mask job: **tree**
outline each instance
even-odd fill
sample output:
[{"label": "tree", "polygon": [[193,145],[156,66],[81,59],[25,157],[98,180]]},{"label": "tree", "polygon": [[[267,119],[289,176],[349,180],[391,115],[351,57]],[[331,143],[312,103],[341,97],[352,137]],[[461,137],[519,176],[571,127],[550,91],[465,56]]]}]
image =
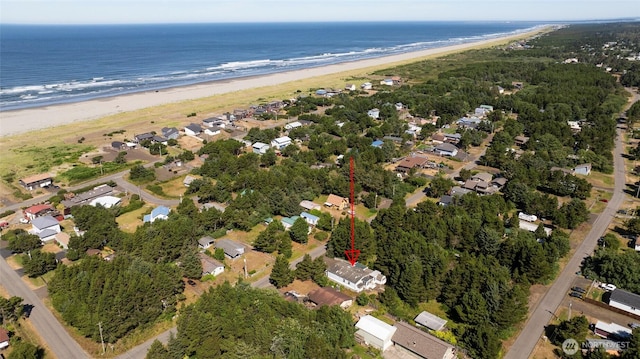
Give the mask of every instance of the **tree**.
[{"label": "tree", "polygon": [[12,351],[8,354],[7,359],[39,359],[44,357],[44,350],[41,348],[25,341],[20,340],[12,344]]},{"label": "tree", "polygon": [[293,282],[294,275],[289,267],[289,263],[287,259],[283,255],[279,255],[276,259],[270,277],[270,281],[276,288],[280,288],[288,285]]},{"label": "tree", "polygon": [[430,186],[430,191],[429,193],[430,197],[436,198],[440,197],[448,192],[454,185],[453,181],[443,176],[437,176],[432,179]]},{"label": "tree", "polygon": [[130,171],[130,180],[137,182],[149,182],[155,180],[155,171],[152,169],[148,169],[141,165],[137,165],[132,167]]},{"label": "tree", "polygon": [[181,258],[181,267],[183,271],[183,275],[188,278],[193,279],[200,279],[202,276],[203,270],[201,261],[198,255],[198,251],[194,249],[192,250],[188,250]]},{"label": "tree", "polygon": [[15,296],[8,299],[0,296],[0,323],[4,324],[6,322],[13,322],[19,319],[24,313],[23,298]]},{"label": "tree", "polygon": [[268,151],[261,156],[261,164],[266,167],[268,167],[272,166],[276,163],[277,159],[277,155],[273,149],[269,149]]},{"label": "tree", "polygon": [[222,248],[216,248],[213,256],[214,258],[220,261],[224,261],[225,257],[224,249]]},{"label": "tree", "polygon": [[366,293],[362,292],[356,298],[356,303],[360,306],[365,306],[369,304],[370,299]]},{"label": "tree", "polygon": [[471,178],[471,170],[465,168],[461,168],[463,169],[460,169],[459,176],[462,181],[465,181]]},{"label": "tree", "polygon": [[8,247],[12,252],[17,253],[23,253],[34,250],[38,248],[42,247],[42,242],[37,235],[33,235],[23,231],[9,238],[9,243]]},{"label": "tree", "polygon": [[158,340],[156,338],[149,349],[145,358],[148,359],[172,359],[167,348]]},{"label": "tree", "polygon": [[585,316],[575,316],[569,320],[565,320],[560,323],[557,328],[554,339],[554,344],[561,345],[565,340],[569,339],[573,339],[580,343],[584,342],[586,336],[589,331],[589,322]]},{"label": "tree", "polygon": [[311,279],[313,272],[313,261],[309,254],[305,254],[301,262],[296,265],[295,274],[296,279],[303,281]]},{"label": "tree", "polygon": [[309,227],[305,219],[300,216],[293,224],[290,229],[289,232],[292,240],[298,243],[305,244],[308,242]]},{"label": "tree", "polygon": [[31,277],[35,277],[40,276],[56,268],[57,264],[57,261],[54,253],[43,252],[40,250],[35,250],[31,252],[29,256],[25,255],[24,265],[24,269],[25,273]]}]

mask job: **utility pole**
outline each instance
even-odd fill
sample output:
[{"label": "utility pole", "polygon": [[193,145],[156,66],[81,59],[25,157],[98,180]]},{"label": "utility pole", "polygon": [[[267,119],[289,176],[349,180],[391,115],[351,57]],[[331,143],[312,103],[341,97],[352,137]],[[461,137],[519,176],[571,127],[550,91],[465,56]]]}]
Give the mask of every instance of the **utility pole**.
[{"label": "utility pole", "polygon": [[101,341],[103,352],[102,354],[104,355],[106,350],[105,347],[103,336],[102,326],[100,321],[98,324],[100,332]]},{"label": "utility pole", "polygon": [[569,305],[568,321],[569,320],[571,320],[571,315],[572,303],[570,300]]},{"label": "utility pole", "polygon": [[244,260],[244,274],[245,278],[248,278],[247,266],[247,262],[245,257]]}]

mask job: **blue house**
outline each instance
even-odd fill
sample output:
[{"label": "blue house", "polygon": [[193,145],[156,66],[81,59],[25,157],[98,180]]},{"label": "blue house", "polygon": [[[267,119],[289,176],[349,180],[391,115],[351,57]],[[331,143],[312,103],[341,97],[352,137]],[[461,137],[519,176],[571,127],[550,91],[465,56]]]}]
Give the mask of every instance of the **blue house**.
[{"label": "blue house", "polygon": [[152,223],[156,220],[164,220],[168,219],[168,216],[170,212],[169,208],[164,206],[160,206],[153,209],[150,214],[144,216],[143,218],[143,222],[148,223],[146,222]]},{"label": "blue house", "polygon": [[312,226],[316,226],[320,218],[319,217],[306,212],[302,212],[300,215],[300,217],[304,218],[308,224]]},{"label": "blue house", "polygon": [[378,148],[381,148],[384,143],[382,140],[376,140],[372,142],[371,146]]}]

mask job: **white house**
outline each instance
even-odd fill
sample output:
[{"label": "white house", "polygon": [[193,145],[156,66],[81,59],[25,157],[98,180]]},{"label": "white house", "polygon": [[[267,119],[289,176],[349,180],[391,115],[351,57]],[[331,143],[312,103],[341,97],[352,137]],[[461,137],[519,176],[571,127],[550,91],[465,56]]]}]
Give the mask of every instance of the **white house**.
[{"label": "white house", "polygon": [[103,196],[94,199],[89,203],[90,205],[95,207],[95,206],[99,205],[105,208],[111,208],[121,203],[121,198],[120,198],[113,196]]},{"label": "white house", "polygon": [[271,141],[271,147],[281,150],[283,149],[292,143],[292,139],[290,137],[286,136],[282,136]]},{"label": "white house", "polygon": [[0,328],[0,349],[3,349],[8,347],[10,343],[10,339],[7,330],[3,328]]},{"label": "white house", "polygon": [[319,210],[321,209],[321,205],[320,205],[308,200],[302,200],[299,205],[303,208],[307,210]]},{"label": "white house", "polygon": [[202,131],[202,127],[200,125],[193,123],[189,124],[191,125],[186,126],[184,130],[186,135],[192,136],[196,136],[200,135]]},{"label": "white house", "polygon": [[364,315],[355,325],[357,329],[358,329],[355,334],[357,341],[378,349],[384,351],[390,347],[393,343],[392,338],[397,329],[397,328],[386,323],[370,315]]},{"label": "white house", "polygon": [[361,87],[364,90],[371,90],[372,88],[372,83],[368,82],[366,82],[362,84]]},{"label": "white house", "polygon": [[356,89],[356,85],[354,84],[348,84],[345,86],[345,90],[350,91],[355,91]]},{"label": "white house", "polygon": [[285,129],[288,130],[294,129],[300,127],[302,127],[302,123],[298,121],[294,121],[294,122],[289,123],[284,126]]},{"label": "white house", "polygon": [[609,301],[609,305],[616,308],[620,309],[633,314],[640,316],[640,295],[639,295],[619,289],[614,289],[611,293]]},{"label": "white house", "polygon": [[383,85],[391,86],[395,84],[394,83],[393,80],[389,78],[390,79],[385,79],[380,81],[380,84]]},{"label": "white house", "polygon": [[437,145],[435,148],[435,152],[440,155],[443,156],[448,156],[452,157],[456,156],[458,152],[458,148],[454,145],[449,143],[444,143]]},{"label": "white house", "polygon": [[327,276],[330,280],[358,293],[368,289],[373,289],[379,285],[384,285],[386,282],[386,277],[378,271],[372,270],[358,263],[354,266],[345,260],[339,259],[334,259],[332,264],[328,265],[326,272]]},{"label": "white house", "polygon": [[302,212],[300,215],[300,217],[304,218],[309,225],[312,226],[316,226],[320,218],[307,212]]},{"label": "white house", "polygon": [[393,335],[392,340],[395,345],[395,350],[404,355],[397,357],[406,358],[448,359],[456,359],[455,348],[451,345],[420,329],[404,322],[398,322],[393,326],[397,329]]},{"label": "white house", "polygon": [[202,269],[203,267],[202,274],[203,276],[209,274],[216,276],[224,272],[224,265],[216,260],[210,257],[204,253],[199,253],[198,255],[201,261]]},{"label": "white house", "polygon": [[49,215],[43,216],[34,218],[31,222],[32,226],[30,233],[34,234],[39,236],[40,240],[44,242],[54,239],[56,235],[61,232],[61,228],[57,219]]},{"label": "white house", "polygon": [[534,222],[538,219],[536,215],[530,215],[523,212],[519,212],[518,217],[520,220],[524,220],[528,222]]},{"label": "white house", "polygon": [[162,206],[158,206],[152,210],[150,214],[146,215],[144,215],[143,220],[143,222],[147,222],[152,223],[157,220],[167,220],[170,210],[168,207]]},{"label": "white house", "polygon": [[207,135],[212,136],[219,135],[221,132],[221,128],[218,126],[213,126],[209,128],[205,128],[204,133]]},{"label": "white house", "polygon": [[207,249],[208,248],[215,243],[215,239],[209,236],[205,236],[198,239],[198,244],[199,248],[203,249]]},{"label": "white house", "polygon": [[576,174],[585,175],[589,175],[591,171],[592,167],[591,163],[584,163],[586,164],[581,164],[576,166],[573,170],[573,173]]},{"label": "white house", "polygon": [[253,153],[260,154],[264,154],[268,151],[270,147],[268,144],[260,142],[257,142],[252,145]]},{"label": "white house", "polygon": [[374,109],[370,109],[367,113],[368,116],[374,119],[378,119],[379,118],[380,110],[377,108],[372,108]]},{"label": "white house", "polygon": [[595,325],[594,329],[594,333],[599,336],[604,338],[619,339],[624,340],[630,338],[632,334],[632,330],[628,328],[618,324],[614,323],[606,323],[598,320]]}]

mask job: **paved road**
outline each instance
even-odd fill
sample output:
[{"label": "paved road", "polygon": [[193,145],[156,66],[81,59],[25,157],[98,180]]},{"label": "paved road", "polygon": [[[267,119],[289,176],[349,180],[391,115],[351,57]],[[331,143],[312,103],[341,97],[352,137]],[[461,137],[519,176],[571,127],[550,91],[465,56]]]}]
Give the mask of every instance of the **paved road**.
[{"label": "paved road", "polygon": [[59,359],[79,359],[90,358],[68,333],[33,291],[29,288],[12,268],[7,263],[4,258],[0,257],[0,285],[8,291],[13,296],[17,296],[24,299],[24,304],[28,304],[33,306],[28,320],[33,324],[43,341],[45,341],[53,355]]},{"label": "paved road", "polygon": [[[549,323],[557,309],[565,298],[584,257],[591,255],[597,244],[597,239],[602,236],[624,200],[625,196],[624,190],[625,186],[625,169],[623,156],[624,150],[624,131],[618,129],[614,152],[614,177],[615,183],[613,195],[607,206],[594,222],[591,230],[576,250],[574,254],[556,280],[533,310],[522,331],[503,359],[517,359],[530,357],[544,331],[545,326]],[[634,101],[638,99],[634,96]]]}]

